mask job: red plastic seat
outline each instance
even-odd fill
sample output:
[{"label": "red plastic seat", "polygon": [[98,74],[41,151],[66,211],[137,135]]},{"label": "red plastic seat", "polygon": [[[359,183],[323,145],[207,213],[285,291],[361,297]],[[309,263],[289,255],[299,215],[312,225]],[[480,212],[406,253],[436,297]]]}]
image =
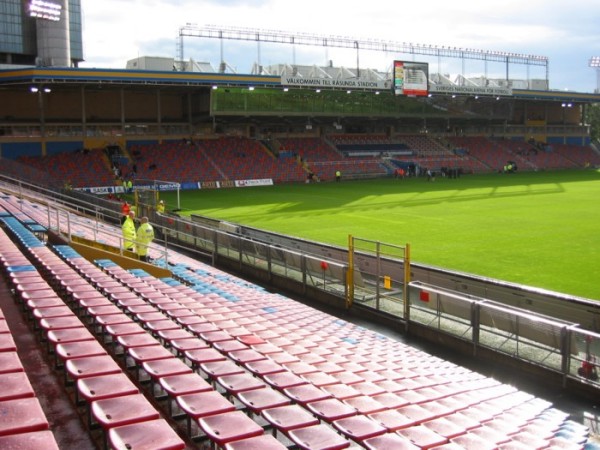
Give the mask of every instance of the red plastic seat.
[{"label": "red plastic seat", "polygon": [[359,396],[343,400],[343,402],[351,406],[357,410],[358,414],[365,415],[384,411],[388,408],[377,401],[372,397],[366,396]]},{"label": "red plastic seat", "polygon": [[59,450],[59,447],[52,432],[48,430],[43,431],[38,431],[21,433],[4,436],[0,436],[0,448],[5,449],[35,450],[39,449],[50,450]]},{"label": "red plastic seat", "polygon": [[466,434],[453,438],[449,441],[452,443],[461,446],[461,448],[470,449],[493,450],[497,448],[497,445],[493,442],[491,442],[482,437],[472,433],[466,433]]},{"label": "red plastic seat", "polygon": [[52,297],[48,297],[28,300],[26,306],[31,312],[37,308],[44,308],[61,306],[65,306],[64,300],[57,296]]},{"label": "red plastic seat", "polygon": [[71,328],[82,328],[83,325],[80,319],[74,315],[59,317],[52,317],[44,318],[39,321],[39,325],[42,330],[46,333],[53,330],[57,330]]},{"label": "red plastic seat", "polygon": [[76,342],[62,343],[55,346],[55,353],[57,360],[60,359],[64,364],[67,360],[91,356],[107,355],[107,353],[103,346],[96,340],[85,340]]},{"label": "red plastic seat", "polygon": [[96,341],[96,339],[88,329],[83,326],[79,328],[72,328],[57,330],[52,330],[47,333],[47,338],[49,346],[55,346],[59,344],[63,344],[67,343],[87,341]]},{"label": "red plastic seat", "polygon": [[333,422],[333,426],[348,438],[354,441],[362,444],[363,441],[370,438],[387,433],[387,429],[383,426],[375,421],[363,415],[358,415],[338,420]]},{"label": "red plastic seat", "polygon": [[458,424],[449,420],[444,417],[440,417],[430,421],[422,423],[424,424],[422,425],[434,431],[438,434],[444,437],[449,440],[459,436],[465,434],[467,430]]},{"label": "red plastic seat", "polygon": [[137,380],[140,380],[140,369],[144,362],[153,361],[162,359],[175,358],[175,356],[167,349],[158,343],[157,345],[153,345],[136,347],[130,347],[127,352],[128,358],[132,359],[134,363],[133,366]]},{"label": "red plastic seat", "polygon": [[332,398],[332,396],[330,393],[326,392],[318,387],[311,384],[296,386],[284,389],[283,392],[292,400],[302,405],[306,405],[307,403]]},{"label": "red plastic seat", "polygon": [[408,439],[420,448],[427,449],[447,443],[449,440],[434,431],[422,425],[417,425],[411,427],[402,429],[397,431],[398,434]]},{"label": "red plastic seat", "polygon": [[3,374],[20,372],[24,372],[24,369],[18,354],[16,351],[8,351],[0,353],[0,375]]},{"label": "red plastic seat", "polygon": [[151,392],[154,392],[154,385],[161,377],[170,376],[192,373],[192,369],[181,360],[173,356],[174,357],[170,358],[143,362],[141,368],[149,375],[151,382]]},{"label": "red plastic seat", "polygon": [[357,410],[353,407],[335,398],[312,402],[307,404],[307,408],[316,415],[323,420],[330,423],[337,420],[357,414]]},{"label": "red plastic seat", "polygon": [[[125,354],[129,349],[133,347],[137,347],[153,345],[160,345],[159,341],[151,335],[145,332],[140,333],[117,335],[116,338],[115,343],[122,348]],[[116,353],[116,347],[115,349],[115,355]]]},{"label": "red plastic seat", "polygon": [[190,350],[203,349],[209,348],[208,344],[196,337],[191,337],[193,338],[174,339],[169,342],[171,346],[176,352],[179,357],[182,357],[186,351]]},{"label": "red plastic seat", "polygon": [[122,373],[121,369],[115,361],[109,355],[99,355],[68,360],[65,364],[65,377],[69,377],[76,381],[82,378],[96,376]]},{"label": "red plastic seat", "polygon": [[268,384],[277,389],[281,390],[292,387],[297,386],[304,384],[309,384],[306,380],[295,374],[285,371],[287,372],[281,372],[270,374],[264,375],[264,379]]},{"label": "red plastic seat", "polygon": [[78,395],[89,403],[98,400],[126,395],[134,394],[140,391],[125,373],[117,373],[115,374],[103,375],[79,379],[77,382],[77,389]]},{"label": "red plastic seat", "polygon": [[296,429],[289,432],[290,439],[302,450],[338,450],[346,448],[350,446],[350,442],[331,428],[323,424],[319,424],[303,428]]},{"label": "red plastic seat", "polygon": [[241,392],[264,388],[266,385],[263,381],[249,373],[244,372],[239,374],[221,376],[216,378],[216,383],[220,385],[228,393],[226,394],[236,396]]},{"label": "red plastic seat", "polygon": [[113,450],[148,449],[159,450],[182,450],[187,446],[184,442],[164,419],[157,419],[119,427],[111,428],[108,434],[108,440]]},{"label": "red plastic seat", "polygon": [[287,434],[291,430],[318,424],[319,420],[304,408],[296,404],[288,405],[265,409],[262,412],[262,416],[277,430]]},{"label": "red plastic seat", "polygon": [[168,403],[168,411],[169,415],[172,415],[172,403],[173,399],[181,395],[190,394],[200,392],[207,392],[213,390],[212,386],[203,379],[199,374],[194,372],[183,374],[161,377],[158,381],[161,388],[162,388],[169,398]]},{"label": "red plastic seat", "polygon": [[229,412],[200,418],[198,422],[200,427],[210,440],[222,447],[226,444],[230,442],[261,435],[264,433],[262,427],[255,422],[241,411],[233,411]]},{"label": "red plastic seat", "polygon": [[[361,443],[369,450],[420,450],[420,447],[413,444],[410,440],[395,433],[388,433],[376,437],[370,438]],[[478,447],[471,447],[474,448],[480,448]],[[467,448],[472,448],[470,447],[464,447]]]},{"label": "red plastic seat", "polygon": [[17,348],[11,333],[1,333],[0,336],[0,352],[16,352]]},{"label": "red plastic seat", "polygon": [[191,419],[197,420],[202,417],[228,412],[236,410],[236,406],[218,392],[211,390],[212,391],[200,392],[178,396],[176,399],[178,406],[186,413],[187,419],[187,431],[189,437],[191,434]]},{"label": "red plastic seat", "polygon": [[91,412],[94,419],[100,424],[104,431],[111,428],[161,418],[155,407],[146,399],[144,395],[140,393],[129,395],[110,398],[94,401],[91,405]]},{"label": "red plastic seat", "polygon": [[278,391],[269,387],[253,390],[252,390],[239,393],[237,397],[239,401],[243,403],[251,413],[257,414],[266,409],[275,408],[281,406],[289,405],[291,402],[290,398],[282,394]]},{"label": "red plastic seat", "polygon": [[270,374],[285,371],[286,369],[282,366],[269,359],[264,359],[262,360],[251,361],[244,364],[245,367],[251,372],[259,376],[262,376],[266,374]]},{"label": "red plastic seat", "polygon": [[244,369],[233,362],[233,361],[225,359],[226,360],[222,360],[213,362],[208,362],[200,364],[200,369],[207,377],[210,382],[214,383],[218,377],[236,375],[245,373]]},{"label": "red plastic seat", "polygon": [[219,329],[219,330],[208,331],[199,333],[199,337],[209,343],[215,343],[221,341],[231,340],[232,336],[227,332]]},{"label": "red plastic seat", "polygon": [[266,359],[266,356],[252,349],[246,349],[242,350],[232,351],[227,354],[231,359],[241,364],[244,364],[255,361],[264,360]]},{"label": "red plastic seat", "polygon": [[35,397],[35,393],[25,372],[13,372],[9,373],[5,373],[0,376],[0,384],[2,388],[0,391],[0,402],[10,400],[22,398]]},{"label": "red plastic seat", "polygon": [[201,349],[189,350],[185,352],[185,357],[191,362],[193,370],[196,370],[200,364],[209,362],[222,361],[226,360],[225,356],[216,350],[212,348],[207,348],[205,349]]},{"label": "red plastic seat", "polygon": [[274,436],[267,434],[227,443],[225,446],[225,450],[285,450],[288,448],[282,443],[277,440]]},{"label": "red plastic seat", "polygon": [[[250,350],[248,346],[235,339],[220,341],[214,343],[213,346],[215,349],[223,353],[227,354],[231,352],[235,352],[243,350]],[[255,359],[251,359],[254,361]]]},{"label": "red plastic seat", "polygon": [[361,393],[349,385],[343,384],[336,384],[332,385],[327,385],[322,387],[323,391],[330,393],[334,397],[340,400],[343,400],[349,398],[356,397],[361,395]]},{"label": "red plastic seat", "polygon": [[0,420],[0,436],[10,435],[14,434],[46,430],[49,428],[49,424],[37,398],[33,397],[10,400],[0,402],[0,416],[3,420]]}]

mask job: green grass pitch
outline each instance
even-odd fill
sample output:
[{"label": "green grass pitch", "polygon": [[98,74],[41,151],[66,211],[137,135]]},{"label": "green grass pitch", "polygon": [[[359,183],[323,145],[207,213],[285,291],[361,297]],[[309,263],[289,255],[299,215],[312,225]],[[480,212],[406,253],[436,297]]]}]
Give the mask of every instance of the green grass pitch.
[{"label": "green grass pitch", "polygon": [[[347,248],[348,235],[399,245],[410,244],[413,261],[528,285],[593,299],[600,299],[600,170],[470,175],[455,179],[438,178],[432,183],[423,178],[399,180],[391,179],[332,182],[232,189],[187,191],[181,193],[182,214],[198,214]],[[175,204],[175,193],[161,193],[169,206]]]}]

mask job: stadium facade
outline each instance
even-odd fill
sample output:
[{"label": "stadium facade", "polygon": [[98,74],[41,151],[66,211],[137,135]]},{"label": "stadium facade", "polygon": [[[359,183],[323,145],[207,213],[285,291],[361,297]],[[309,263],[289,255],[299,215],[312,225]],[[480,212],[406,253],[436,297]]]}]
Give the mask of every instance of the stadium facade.
[{"label": "stadium facade", "polygon": [[[129,62],[126,69],[82,69],[74,67],[82,59],[80,1],[41,2],[60,9],[59,20],[31,16],[33,2],[8,2],[5,20],[17,23],[13,36],[0,36],[3,41],[16,41],[12,49],[4,42],[4,60],[13,64],[0,70],[0,87],[4,101],[0,104],[0,156],[11,159],[23,156],[39,156],[117,145],[126,150],[133,146],[228,135],[268,141],[279,137],[322,138],[335,134],[387,136],[391,141],[402,135],[418,135],[440,140],[450,136],[485,136],[520,142],[590,146],[589,126],[585,122],[586,108],[600,100],[599,94],[548,90],[548,58],[530,55],[389,43],[348,41],[332,37],[326,43],[339,47],[354,45],[377,50],[405,52],[437,58],[468,58],[506,65],[506,78],[493,80],[485,76],[470,78],[461,75],[455,80],[421,63],[394,61],[402,73],[420,73],[423,86],[415,91],[398,89],[398,75],[359,67],[310,66],[282,63],[265,67],[256,62],[250,74],[227,73],[229,65],[222,60],[215,71],[211,63],[183,62],[183,53],[177,58],[138,58]],[[546,80],[509,80],[510,63],[546,67]],[[55,28],[54,33],[64,45],[39,53],[40,31],[49,24]],[[262,34],[262,39],[318,42],[323,37]],[[184,30],[191,36],[212,38],[229,33],[208,26],[206,30]],[[236,40],[243,31],[234,30]],[[414,63],[424,69],[415,70]]]}]

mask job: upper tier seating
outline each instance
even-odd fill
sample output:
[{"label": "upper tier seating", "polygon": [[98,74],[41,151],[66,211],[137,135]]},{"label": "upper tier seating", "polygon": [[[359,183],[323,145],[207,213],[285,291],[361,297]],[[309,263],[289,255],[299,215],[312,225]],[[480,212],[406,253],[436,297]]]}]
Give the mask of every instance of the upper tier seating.
[{"label": "upper tier seating", "polygon": [[66,182],[70,181],[71,187],[109,186],[114,184],[114,177],[109,167],[104,150],[100,149],[94,149],[89,151],[79,152],[67,152],[38,157],[24,156],[18,158],[18,161],[34,167],[42,172],[46,172],[54,178]]}]

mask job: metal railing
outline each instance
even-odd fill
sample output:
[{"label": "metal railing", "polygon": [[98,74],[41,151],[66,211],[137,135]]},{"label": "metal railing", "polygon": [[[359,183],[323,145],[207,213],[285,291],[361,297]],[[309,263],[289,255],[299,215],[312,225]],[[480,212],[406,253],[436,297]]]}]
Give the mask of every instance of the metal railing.
[{"label": "metal railing", "polygon": [[597,367],[600,360],[600,334],[578,328],[578,324],[504,305],[480,297],[472,296],[420,282],[416,281],[410,283],[411,321],[437,330],[472,344],[474,356],[482,347],[561,374],[565,384],[567,377],[590,383],[600,389],[597,371]]}]

